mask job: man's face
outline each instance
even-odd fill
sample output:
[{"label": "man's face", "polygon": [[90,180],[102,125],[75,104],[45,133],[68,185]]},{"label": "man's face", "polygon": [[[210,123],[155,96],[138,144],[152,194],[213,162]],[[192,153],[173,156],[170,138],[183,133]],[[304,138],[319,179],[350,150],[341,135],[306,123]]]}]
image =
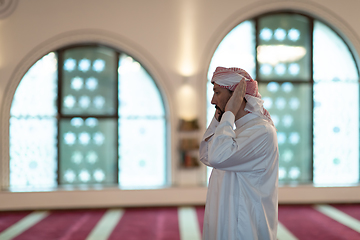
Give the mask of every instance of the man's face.
[{"label": "man's face", "polygon": [[[213,92],[214,92],[213,97],[210,103],[216,106],[217,106],[217,114],[219,114],[221,116],[225,109],[226,104],[232,95],[230,91],[227,89],[220,87],[218,84],[214,83]],[[219,107],[222,112],[221,114],[218,109]],[[220,120],[219,118],[218,120]]]}]

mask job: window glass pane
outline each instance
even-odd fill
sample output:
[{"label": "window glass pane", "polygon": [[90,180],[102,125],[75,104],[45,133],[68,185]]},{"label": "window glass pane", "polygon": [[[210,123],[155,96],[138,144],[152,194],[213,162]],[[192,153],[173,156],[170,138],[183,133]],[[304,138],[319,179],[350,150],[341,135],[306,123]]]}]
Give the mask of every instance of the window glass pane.
[{"label": "window glass pane", "polygon": [[132,58],[124,54],[120,57],[118,73],[119,71],[119,113],[122,117],[135,116],[139,117],[142,116],[165,116],[164,107],[159,90],[151,77],[143,67],[136,61]]},{"label": "window glass pane", "polygon": [[57,184],[57,130],[57,122],[55,118],[22,118],[10,117],[10,188],[32,188],[55,187]]},{"label": "window glass pane", "polygon": [[62,104],[62,113],[66,115],[114,115],[116,111],[116,53],[112,50],[105,47],[80,47],[66,50],[63,55],[64,62],[62,72],[62,94],[61,98]]},{"label": "window glass pane", "polygon": [[358,94],[359,90],[358,82],[359,78],[355,62],[345,42],[333,31],[329,27],[318,21],[314,22],[314,81],[316,82],[314,86],[314,183],[324,185],[340,185],[357,183],[359,178],[359,98]]},{"label": "window glass pane", "polygon": [[281,83],[271,82],[267,84],[260,84],[259,89],[264,101],[264,106],[270,113],[276,128],[279,148],[279,182],[296,182],[298,183],[311,181],[311,136],[311,86],[305,83],[293,84],[289,82]]},{"label": "window glass pane", "polygon": [[55,117],[57,114],[57,107],[56,103],[57,95],[57,55],[53,52],[46,55],[35,63],[24,76],[16,89],[10,111],[11,116],[10,121],[9,137],[10,159],[10,188],[16,189],[21,188],[45,188],[57,186],[57,121]]},{"label": "window glass pane", "polygon": [[334,80],[341,81],[358,81],[359,77],[355,62],[353,58],[349,49],[342,39],[333,31],[329,27],[318,21],[314,21],[314,44],[313,48],[314,60],[314,82],[323,81],[330,81]]},{"label": "window glass pane", "polygon": [[166,157],[165,152],[166,131],[165,120],[162,118],[145,118],[140,119],[122,118],[119,119],[119,151],[120,155],[119,160],[119,183],[122,188],[136,188],[159,187],[165,185],[166,181]]},{"label": "window glass pane", "polygon": [[[213,73],[218,66],[227,67],[239,67],[245,69],[254,79],[256,78],[255,65],[255,27],[253,21],[245,21],[237,26],[226,35],[217,48],[212,58],[208,71],[208,80],[210,81],[212,77]],[[213,94],[213,86],[209,81],[207,84],[207,125],[209,124],[215,112],[215,109],[213,105],[211,105],[211,101]]]},{"label": "window glass pane", "polygon": [[264,80],[303,80],[308,81],[310,78],[310,49],[309,22],[308,18],[300,15],[292,14],[277,14],[275,15],[266,16],[259,19],[259,34],[258,39],[259,45],[257,48],[257,58],[259,65],[259,79]]},{"label": "window glass pane", "polygon": [[136,60],[125,54],[121,54],[119,64],[119,132],[119,184],[121,188],[128,189],[136,189],[160,187],[166,185],[166,119],[164,106],[161,95],[154,81],[144,68]]},{"label": "window glass pane", "polygon": [[60,184],[115,184],[117,180],[116,172],[117,158],[116,152],[117,146],[116,126],[116,119],[81,118],[77,117],[70,119],[62,119],[60,122],[60,140],[59,144],[60,150],[60,172],[59,174]]},{"label": "window glass pane", "polygon": [[34,117],[41,116],[56,116],[57,112],[56,100],[57,98],[57,57],[55,53],[51,52],[39,60],[29,69],[20,82],[16,90],[11,107],[10,113],[12,117],[30,116]]},{"label": "window glass pane", "polygon": [[350,184],[357,183],[359,179],[359,104],[358,87],[358,82],[332,82],[322,81],[314,85],[314,183],[331,185],[342,184]]}]

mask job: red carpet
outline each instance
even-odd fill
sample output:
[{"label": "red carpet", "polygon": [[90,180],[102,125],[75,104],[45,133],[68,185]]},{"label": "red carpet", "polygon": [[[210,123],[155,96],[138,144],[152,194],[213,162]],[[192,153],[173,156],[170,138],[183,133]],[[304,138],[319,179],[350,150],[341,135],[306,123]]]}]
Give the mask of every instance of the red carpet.
[{"label": "red carpet", "polygon": [[27,211],[17,212],[16,211],[12,212],[8,211],[10,212],[0,212],[0,232],[4,231],[6,229],[30,213],[31,213],[31,211]]},{"label": "red carpet", "polygon": [[[343,225],[319,212],[315,210],[312,206],[308,205],[304,206],[290,206],[279,206],[279,214],[278,218],[281,223],[295,236],[299,239],[330,240],[360,240],[360,233],[357,232]],[[357,205],[357,208],[360,209],[360,205]]]},{"label": "red carpet", "polygon": [[15,240],[34,240],[47,239],[51,240],[55,239],[64,240],[81,239],[85,239],[100,219],[106,210],[102,209],[103,210],[62,210],[54,211],[50,212],[50,215],[45,218],[26,231],[13,239]]},{"label": "red carpet", "polygon": [[113,231],[108,240],[118,240],[120,235],[122,239],[133,240],[148,239],[165,240],[167,239],[180,240],[180,235],[179,231],[178,222],[177,208],[131,208],[126,210],[123,216]]},{"label": "red carpet", "polygon": [[351,204],[343,204],[341,205],[337,204],[332,206],[343,212],[356,219],[360,221],[360,209],[359,205]]},{"label": "red carpet", "polygon": [[203,207],[196,207],[196,211],[199,224],[199,226],[201,230],[202,232],[202,230],[204,219],[205,208]]},{"label": "red carpet", "polygon": [[[134,240],[181,240],[181,234],[179,226],[178,207],[159,207],[157,208],[128,208],[124,209],[124,213],[118,222],[114,222],[114,227],[109,230],[108,239],[113,240],[119,239]],[[109,209],[90,209],[88,210],[58,210],[50,211],[48,216],[31,226],[23,232],[18,234],[14,239],[19,240],[78,240],[85,239],[91,235],[92,231],[101,220],[105,218],[105,212]],[[360,233],[338,222],[316,210],[312,205],[281,205],[279,208],[279,220],[286,229],[300,240],[339,240],[343,239],[350,240],[360,240]],[[12,226],[17,225],[31,213],[30,211],[13,212],[0,212],[0,240],[2,232],[9,232]],[[331,206],[360,221],[360,205],[346,205],[332,205]],[[192,207],[195,214],[192,218],[196,218],[200,232],[203,224],[204,210],[203,206]]]}]

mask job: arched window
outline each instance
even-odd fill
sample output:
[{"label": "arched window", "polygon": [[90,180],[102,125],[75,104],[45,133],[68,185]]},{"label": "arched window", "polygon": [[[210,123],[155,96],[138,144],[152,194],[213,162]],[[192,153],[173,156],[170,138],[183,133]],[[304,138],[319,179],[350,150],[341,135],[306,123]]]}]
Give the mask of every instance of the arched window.
[{"label": "arched window", "polygon": [[65,186],[112,186],[117,185],[125,189],[135,189],[161,187],[167,184],[166,163],[166,114],[162,97],[153,79],[140,63],[126,54],[104,46],[94,45],[68,47],[52,52],[43,57],[34,64],[23,77],[15,93],[10,114],[10,188],[35,188]]},{"label": "arched window", "polygon": [[[359,73],[352,53],[342,38],[330,27],[321,21],[305,15],[293,13],[274,13],[264,15],[242,22],[228,33],[219,45],[214,54],[208,72],[209,81],[217,66],[244,68],[259,84],[259,90],[264,101],[264,105],[269,111],[276,126],[280,153],[279,181],[283,183],[312,183],[322,185],[342,185],[355,184],[359,182]],[[208,81],[208,123],[214,115],[214,107],[209,104],[212,94],[212,85]]]}]

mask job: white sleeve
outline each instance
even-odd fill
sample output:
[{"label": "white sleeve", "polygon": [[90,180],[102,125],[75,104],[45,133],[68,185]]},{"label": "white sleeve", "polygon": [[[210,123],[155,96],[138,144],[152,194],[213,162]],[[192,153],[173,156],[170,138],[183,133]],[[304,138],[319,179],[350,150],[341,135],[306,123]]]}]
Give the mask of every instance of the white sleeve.
[{"label": "white sleeve", "polygon": [[[203,136],[202,140],[200,144],[199,154],[201,162],[208,166],[210,166],[208,160],[208,141],[209,141],[211,141],[212,135],[214,135],[216,128],[219,124],[219,123],[214,116],[206,131]],[[204,140],[208,138],[209,138],[207,142]]]},{"label": "white sleeve", "polygon": [[232,112],[228,111],[223,114],[221,121],[210,141],[208,141],[207,150],[207,163],[211,166],[218,169],[229,171],[250,171],[264,169],[267,167],[267,160],[269,153],[273,148],[273,133],[270,132],[267,126],[259,124],[245,129],[236,136],[235,132],[233,128],[235,117]]}]

